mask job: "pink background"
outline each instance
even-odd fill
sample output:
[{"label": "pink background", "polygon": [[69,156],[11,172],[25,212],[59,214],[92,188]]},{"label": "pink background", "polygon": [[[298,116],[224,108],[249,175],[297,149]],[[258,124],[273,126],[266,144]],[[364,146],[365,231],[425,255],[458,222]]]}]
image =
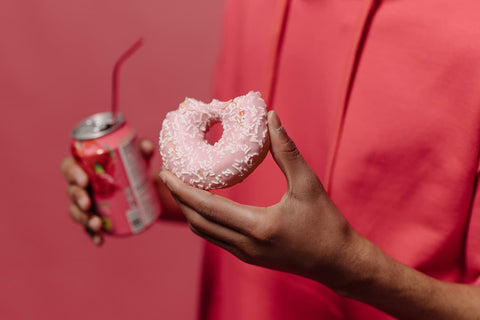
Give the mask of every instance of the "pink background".
[{"label": "pink background", "polygon": [[[0,225],[0,319],[192,319],[196,317],[202,244],[183,224],[159,223],[143,234],[127,239],[108,239],[103,249],[95,248],[81,228],[73,223],[67,213],[69,203],[65,191],[66,184],[59,171],[61,159],[68,154],[70,129],[80,120],[93,113],[107,109],[110,101],[110,76],[113,64],[120,54],[142,35],[146,44],[125,64],[121,74],[120,95],[120,109],[142,136],[156,140],[165,112],[174,108],[187,96],[207,100],[211,99],[211,83],[218,46],[222,0],[199,1],[189,0],[162,1],[140,0],[121,1],[95,0],[70,1],[60,0],[1,0],[0,6],[0,104],[2,112],[1,125],[1,189],[2,211]],[[160,159],[157,155],[154,161],[157,168]]]}]

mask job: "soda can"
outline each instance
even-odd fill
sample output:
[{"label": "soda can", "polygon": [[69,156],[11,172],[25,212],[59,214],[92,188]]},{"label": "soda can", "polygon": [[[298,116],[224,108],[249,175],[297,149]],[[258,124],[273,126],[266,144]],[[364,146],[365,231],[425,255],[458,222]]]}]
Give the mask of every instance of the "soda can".
[{"label": "soda can", "polygon": [[93,201],[93,212],[97,214],[102,218],[104,231],[113,235],[129,235],[139,233],[155,222],[160,214],[160,205],[151,179],[149,179],[146,162],[141,155],[137,145],[137,138],[135,132],[126,122],[121,114],[117,114],[114,122],[111,111],[95,114],[80,122],[72,131],[72,138],[71,151],[74,158],[87,174],[90,182],[89,188]]}]

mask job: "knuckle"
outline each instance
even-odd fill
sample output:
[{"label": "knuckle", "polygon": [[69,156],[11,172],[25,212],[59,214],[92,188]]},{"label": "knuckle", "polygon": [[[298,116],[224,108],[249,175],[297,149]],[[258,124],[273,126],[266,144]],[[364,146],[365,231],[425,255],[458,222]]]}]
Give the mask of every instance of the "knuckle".
[{"label": "knuckle", "polygon": [[75,201],[78,195],[78,186],[71,184],[70,183],[67,187],[67,194],[72,201]]},{"label": "knuckle", "polygon": [[243,249],[241,255],[241,259],[245,262],[251,264],[258,264],[259,262],[263,260],[264,254],[263,250],[257,246],[253,245],[252,245]]},{"label": "knuckle", "polygon": [[83,224],[81,225],[86,225],[88,219],[87,215],[83,212],[74,204],[71,204],[69,208],[69,212],[72,219],[78,223]]},{"label": "knuckle", "polygon": [[88,197],[88,196],[84,189],[81,188],[75,185],[69,185],[67,188],[67,194],[70,200],[77,206],[81,208],[84,207],[85,203],[80,203],[85,200],[83,199]]},{"label": "knuckle", "polygon": [[301,158],[301,156],[300,152],[297,147],[293,141],[294,140],[289,139],[289,140],[285,142],[284,151],[285,154],[292,160],[296,160],[300,158]]},{"label": "knuckle", "polygon": [[268,243],[274,241],[274,240],[277,236],[279,227],[278,228],[278,223],[276,222],[272,219],[265,219],[260,223],[258,223],[256,228],[254,230],[252,235],[254,239],[262,243]]},{"label": "knuckle", "polygon": [[190,230],[197,234],[201,231],[202,227],[201,228],[202,223],[201,218],[198,214],[193,214],[188,216],[188,223]]},{"label": "knuckle", "polygon": [[73,201],[73,197],[72,199],[73,195],[73,187],[72,185],[68,185],[66,189],[66,193],[69,199]]},{"label": "knuckle", "polygon": [[212,196],[213,195],[209,194],[204,198],[200,199],[196,205],[196,211],[206,216],[211,217],[213,213],[213,208],[212,210],[211,203]]},{"label": "knuckle", "polygon": [[69,210],[68,210],[71,217],[75,220],[77,220],[78,216],[78,210],[75,204],[71,204],[69,207]]},{"label": "knuckle", "polygon": [[71,165],[72,161],[72,157],[67,157],[62,160],[60,165],[60,169],[63,175],[66,176],[68,169]]},{"label": "knuckle", "polygon": [[62,164],[62,168],[61,170],[64,177],[69,183],[78,185],[82,187],[85,187],[88,183],[88,177],[86,173],[82,167],[80,166],[70,157],[70,158],[65,159],[63,163]]},{"label": "knuckle", "polygon": [[81,202],[89,198],[90,198],[88,194],[85,189],[78,187],[74,190],[74,194],[75,202],[79,205],[81,205],[80,201]]},{"label": "knuckle", "polygon": [[71,183],[76,183],[78,174],[78,169],[76,164],[70,162],[70,163],[66,165],[63,171],[64,176],[67,181]]}]

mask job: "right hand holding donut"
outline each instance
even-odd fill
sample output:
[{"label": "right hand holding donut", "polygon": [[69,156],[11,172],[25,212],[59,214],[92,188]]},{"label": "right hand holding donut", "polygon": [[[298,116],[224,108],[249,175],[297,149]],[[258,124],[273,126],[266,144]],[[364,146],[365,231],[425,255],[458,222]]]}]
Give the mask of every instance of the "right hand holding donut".
[{"label": "right hand holding donut", "polygon": [[[92,201],[86,189],[87,189],[89,183],[87,174],[84,171],[80,166],[76,164],[75,160],[71,156],[64,159],[61,164],[61,171],[68,183],[67,190],[67,194],[72,202],[69,208],[69,212],[72,219],[79,224],[85,227],[85,229],[90,236],[95,245],[100,246],[104,240],[102,229],[102,219],[92,212],[91,213]],[[154,152],[154,144],[149,140],[141,140],[139,146],[143,157],[149,162]]]}]

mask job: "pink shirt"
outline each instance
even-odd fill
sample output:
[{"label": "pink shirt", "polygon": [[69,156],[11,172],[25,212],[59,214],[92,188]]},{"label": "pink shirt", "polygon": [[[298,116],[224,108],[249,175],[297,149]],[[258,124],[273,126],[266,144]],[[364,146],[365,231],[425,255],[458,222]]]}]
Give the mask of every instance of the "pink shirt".
[{"label": "pink shirt", "polygon": [[[480,268],[480,199],[475,190],[479,170],[480,124],[480,4],[477,0],[417,0],[413,1],[333,0],[229,0],[226,4],[223,44],[217,79],[217,98],[226,99],[260,89],[280,116],[286,129],[308,162],[324,183],[333,199],[354,228],[394,258],[427,274],[442,280],[466,283],[478,283]],[[212,245],[207,245],[204,267],[202,318],[223,320],[248,319],[387,319],[391,317],[367,305],[341,297],[319,283],[296,276],[245,264],[226,252]],[[243,183],[224,192],[227,196],[242,203],[264,206],[278,202],[286,187],[283,176],[269,155],[262,165]]]}]

